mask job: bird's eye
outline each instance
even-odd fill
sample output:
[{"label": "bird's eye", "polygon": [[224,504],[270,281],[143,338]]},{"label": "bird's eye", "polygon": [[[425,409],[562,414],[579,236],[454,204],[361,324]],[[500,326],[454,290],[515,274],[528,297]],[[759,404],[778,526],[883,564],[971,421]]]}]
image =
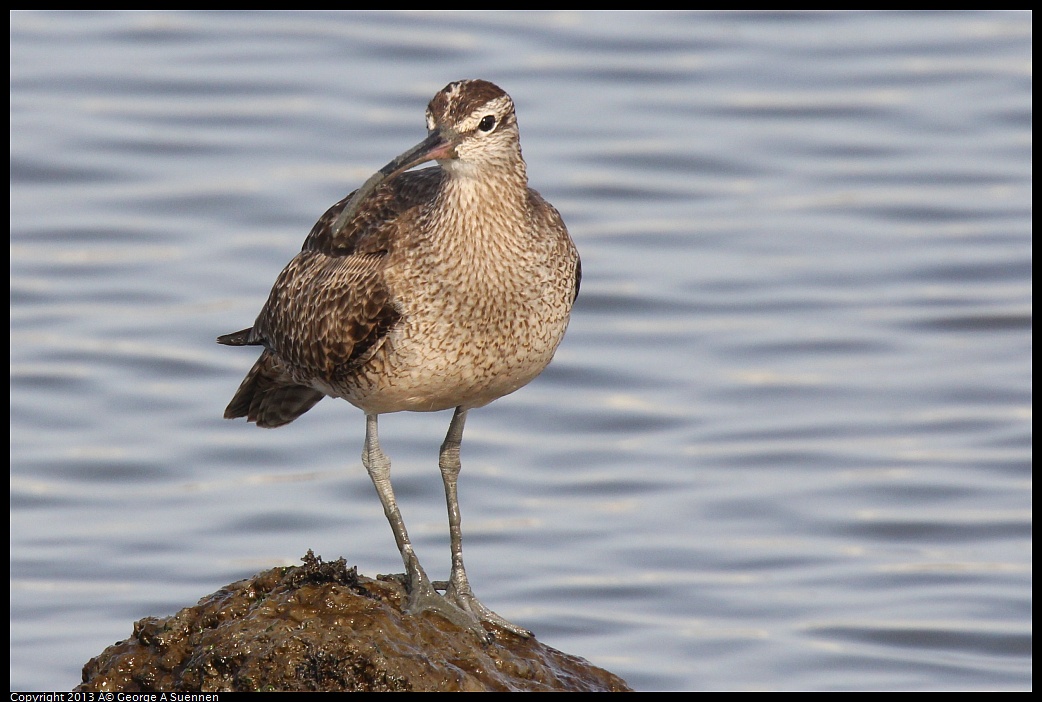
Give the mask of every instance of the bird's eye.
[{"label": "bird's eye", "polygon": [[496,123],[496,118],[492,115],[487,115],[483,117],[478,126],[482,131],[487,132],[491,131],[494,127]]}]

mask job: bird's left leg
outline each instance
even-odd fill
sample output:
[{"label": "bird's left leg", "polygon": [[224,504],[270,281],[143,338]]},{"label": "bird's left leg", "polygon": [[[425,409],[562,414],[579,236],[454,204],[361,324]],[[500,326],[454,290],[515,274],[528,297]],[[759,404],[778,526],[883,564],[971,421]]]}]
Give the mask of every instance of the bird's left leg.
[{"label": "bird's left leg", "polygon": [[465,570],[462,553],[461,519],[457,493],[457,480],[461,469],[460,450],[467,410],[457,407],[439,454],[439,464],[445,489],[447,503],[452,561],[451,571],[445,594],[446,598],[456,603],[459,607],[480,619],[525,638],[532,637],[531,632],[504,619],[481,603],[473,594]]}]

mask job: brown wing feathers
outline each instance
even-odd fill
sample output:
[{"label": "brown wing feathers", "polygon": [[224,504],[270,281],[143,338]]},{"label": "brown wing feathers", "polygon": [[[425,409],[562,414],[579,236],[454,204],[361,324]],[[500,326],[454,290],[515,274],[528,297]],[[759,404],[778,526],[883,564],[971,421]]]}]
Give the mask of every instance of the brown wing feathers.
[{"label": "brown wing feathers", "polygon": [[382,281],[382,268],[394,242],[396,230],[408,210],[425,201],[438,186],[443,175],[437,168],[406,173],[380,187],[336,238],[330,228],[350,196],[330,208],[312,228],[299,254],[283,269],[253,327],[217,338],[219,343],[232,346],[261,345],[266,348],[244,380],[224,413],[226,418],[244,417],[262,427],[274,427],[289,423],[315,405],[325,395],[312,387],[315,380],[327,385],[349,373],[372,356],[401,316]]}]

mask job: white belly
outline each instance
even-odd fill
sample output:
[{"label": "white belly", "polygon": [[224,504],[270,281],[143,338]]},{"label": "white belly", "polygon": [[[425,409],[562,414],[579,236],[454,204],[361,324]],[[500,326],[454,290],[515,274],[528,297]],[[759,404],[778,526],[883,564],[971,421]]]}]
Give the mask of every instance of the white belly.
[{"label": "white belly", "polygon": [[567,316],[538,304],[536,308],[511,306],[515,314],[469,314],[465,323],[458,314],[439,315],[432,319],[409,319],[390,334],[378,353],[365,365],[347,387],[335,388],[332,394],[343,398],[369,413],[383,413],[401,411],[435,411],[457,407],[473,408],[485,405],[524,386],[541,373],[550,362],[567,328]]}]

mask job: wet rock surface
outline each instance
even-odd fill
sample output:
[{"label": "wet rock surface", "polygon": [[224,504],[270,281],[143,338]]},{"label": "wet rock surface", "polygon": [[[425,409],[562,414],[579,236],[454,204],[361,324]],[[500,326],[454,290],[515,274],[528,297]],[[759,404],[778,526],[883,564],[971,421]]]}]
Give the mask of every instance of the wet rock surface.
[{"label": "wet rock surface", "polygon": [[622,679],[579,658],[499,629],[486,641],[434,614],[404,615],[401,610],[407,592],[395,576],[367,578],[346,567],[346,561],[324,562],[309,551],[300,567],[275,568],[230,585],[165,619],[149,617],[135,623],[132,637],[111,646],[84,666],[81,691],[631,691]]}]

